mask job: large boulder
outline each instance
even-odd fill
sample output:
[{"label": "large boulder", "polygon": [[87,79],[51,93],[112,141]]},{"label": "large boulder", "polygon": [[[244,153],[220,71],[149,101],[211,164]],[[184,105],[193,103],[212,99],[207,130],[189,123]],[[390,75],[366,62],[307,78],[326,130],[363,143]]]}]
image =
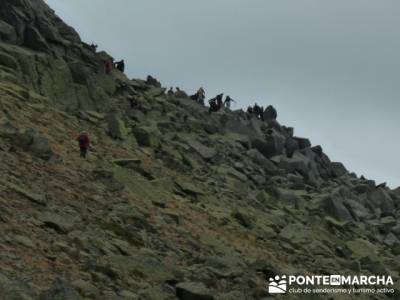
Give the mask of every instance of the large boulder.
[{"label": "large boulder", "polygon": [[79,220],[78,217],[72,217],[67,215],[63,215],[54,213],[46,212],[48,213],[43,213],[39,218],[45,227],[52,228],[58,233],[62,234],[66,234],[73,230]]},{"label": "large boulder", "polygon": [[40,300],[80,300],[82,299],[76,290],[70,284],[65,281],[61,279],[56,279],[56,281],[55,281],[50,289],[42,293],[40,297]]},{"label": "large boulder", "polygon": [[189,139],[188,141],[187,139],[187,144],[198,154],[205,160],[207,161],[211,160],[217,155],[217,151],[216,150],[205,145],[195,140],[191,139]]},{"label": "large boulder", "polygon": [[54,154],[54,152],[48,139],[37,132],[33,129],[29,129],[25,130],[19,131],[15,135],[14,141],[15,145],[22,148],[26,151],[30,152],[41,159],[48,160],[52,158]]},{"label": "large boulder", "polygon": [[272,157],[271,160],[277,164],[279,168],[281,168],[285,170],[289,173],[293,173],[297,171],[298,172],[303,175],[307,174],[309,162],[309,160],[299,152],[297,152],[294,156],[290,158],[283,155],[280,155]]},{"label": "large boulder", "polygon": [[358,221],[358,220],[363,221],[369,218],[370,218],[371,214],[367,208],[361,203],[353,199],[345,199],[344,204],[354,218]]},{"label": "large boulder", "polygon": [[287,225],[280,231],[279,236],[280,239],[291,244],[297,248],[298,248],[302,245],[304,245],[310,243],[313,239],[313,233],[311,229],[310,231],[310,228],[305,226],[300,223],[296,223],[298,224],[289,224]]},{"label": "large boulder", "polygon": [[69,66],[74,82],[83,85],[87,85],[88,81],[91,76],[91,71],[86,65],[81,62],[77,61],[69,63]]},{"label": "large boulder", "polygon": [[262,138],[257,137],[252,139],[251,141],[252,147],[256,149],[268,158],[278,155],[280,155],[284,153],[285,149],[285,141],[286,141],[284,136],[278,132],[274,130],[269,130],[267,134],[264,139]]},{"label": "large boulder", "polygon": [[164,88],[151,88],[151,89],[145,92],[145,96],[146,94],[147,98],[151,98],[149,99],[157,97],[164,95],[166,89]]},{"label": "large boulder", "polygon": [[42,159],[47,160],[51,159],[53,157],[54,153],[51,146],[49,141],[46,137],[42,136],[35,136],[32,143],[29,148],[35,156],[36,156]]},{"label": "large boulder", "polygon": [[387,246],[389,247],[393,247],[394,245],[399,243],[399,239],[392,233],[388,233],[384,239],[383,243]]},{"label": "large boulder", "polygon": [[45,193],[41,192],[33,191],[26,186],[27,185],[21,184],[13,183],[9,181],[3,181],[0,177],[0,181],[2,185],[9,189],[26,198],[34,203],[38,204],[39,205],[46,206],[47,202],[47,198]]},{"label": "large boulder", "polygon": [[243,210],[242,209],[238,209],[232,212],[232,216],[243,226],[246,228],[251,229],[254,227],[254,216],[252,216],[247,213]]},{"label": "large boulder", "polygon": [[225,114],[221,116],[221,121],[222,125],[227,131],[231,132],[251,138],[256,138],[263,139],[264,134],[260,128],[266,124],[255,118],[248,119],[242,115],[243,111],[235,111],[229,116]]},{"label": "large boulder", "polygon": [[1,20],[0,21],[0,40],[5,42],[16,43],[17,41],[17,36],[14,28],[9,24]]},{"label": "large boulder", "polygon": [[339,178],[340,177],[348,173],[347,169],[345,167],[342,163],[338,162],[332,162],[331,165],[331,169],[334,176]]},{"label": "large boulder", "polygon": [[263,115],[263,120],[267,121],[272,120],[276,120],[277,118],[277,112],[275,108],[271,105],[270,105],[264,110]]},{"label": "large boulder", "polygon": [[267,158],[263,155],[256,149],[250,149],[246,154],[255,164],[259,166],[267,173],[271,175],[276,174],[278,170],[276,166],[272,163],[272,161]]},{"label": "large boulder", "polygon": [[329,215],[335,218],[340,221],[364,221],[368,219],[372,216],[372,212],[368,209],[364,200],[356,195],[349,189],[345,187],[339,187],[332,192],[326,199],[324,208]]},{"label": "large boulder", "polygon": [[162,263],[158,257],[149,251],[138,251],[133,254],[129,256],[119,255],[113,255],[109,257],[109,263],[112,269],[116,271],[120,276],[126,276],[129,274],[139,274],[142,278],[146,278],[150,281],[155,282],[167,282],[175,281],[176,283],[178,273],[173,265],[166,264]]},{"label": "large boulder", "polygon": [[182,282],[180,283],[179,283],[175,286],[176,290],[176,294],[179,299],[182,300],[214,300],[214,297],[213,297],[211,292],[203,283],[199,282]]},{"label": "large boulder", "polygon": [[24,36],[24,44],[29,47],[35,50],[46,52],[50,49],[46,41],[35,27],[30,26],[26,28]]},{"label": "large boulder", "polygon": [[394,234],[398,237],[400,238],[400,223],[398,224],[391,229]]},{"label": "large boulder", "polygon": [[18,129],[5,118],[4,119],[0,119],[0,138],[14,139],[18,131]]},{"label": "large boulder", "polygon": [[305,202],[303,198],[302,198],[291,190],[280,189],[276,189],[275,191],[277,199],[283,204],[285,205],[292,206],[298,209],[300,209],[304,207],[305,206]]},{"label": "large boulder", "polygon": [[140,146],[147,147],[155,148],[159,146],[160,142],[159,137],[159,133],[157,129],[151,127],[143,126],[136,126],[133,130],[133,132],[136,138],[137,142]]},{"label": "large boulder", "polygon": [[73,28],[65,24],[44,1],[34,0],[36,1],[14,0],[2,0],[0,3],[0,19],[6,22],[13,27],[17,35],[18,43],[23,43],[27,38],[25,35],[27,27],[33,28],[36,32],[34,33],[33,45],[37,46],[36,42],[38,41],[36,31],[40,36],[42,41],[47,40],[51,42],[66,43],[66,41],[79,43],[80,41],[79,35]]},{"label": "large boulder", "polygon": [[397,221],[393,216],[388,216],[381,218],[379,223],[380,223],[379,225],[381,232],[387,233],[391,231],[394,226],[396,225]]},{"label": "large boulder", "polygon": [[325,198],[323,207],[328,215],[329,215],[340,221],[348,221],[350,222],[355,221],[354,220],[351,214],[344,204],[342,199],[338,197],[335,195],[331,195]]},{"label": "large boulder", "polygon": [[114,139],[118,139],[122,140],[126,139],[128,132],[127,128],[126,128],[125,124],[116,113],[111,113],[106,117],[108,128],[108,132],[110,136]]},{"label": "large boulder", "polygon": [[298,141],[292,138],[287,138],[285,144],[286,153],[288,157],[292,157],[295,152],[296,151],[300,149]]},{"label": "large boulder", "polygon": [[376,246],[375,246],[365,239],[357,238],[357,239],[349,241],[345,243],[347,247],[351,252],[351,255],[353,259],[364,259],[368,257],[373,257],[377,255],[377,250]]},{"label": "large boulder", "polygon": [[292,138],[296,141],[300,149],[310,148],[311,147],[311,143],[309,139],[298,137],[296,137]]},{"label": "large boulder", "polygon": [[369,201],[372,207],[381,209],[382,213],[388,214],[393,213],[395,207],[394,206],[394,202],[390,195],[386,190],[382,188],[378,188],[372,193],[368,195]]},{"label": "large boulder", "polygon": [[301,174],[306,180],[310,184],[317,187],[319,180],[319,172],[316,163],[311,159],[305,155],[301,152],[295,151],[291,158],[284,155],[275,156],[270,159],[276,163],[278,167],[285,170],[289,173],[293,173],[297,172]]},{"label": "large boulder", "polygon": [[2,65],[9,68],[14,69],[14,70],[18,68],[18,63],[16,59],[12,56],[4,52],[0,52],[0,65]]}]

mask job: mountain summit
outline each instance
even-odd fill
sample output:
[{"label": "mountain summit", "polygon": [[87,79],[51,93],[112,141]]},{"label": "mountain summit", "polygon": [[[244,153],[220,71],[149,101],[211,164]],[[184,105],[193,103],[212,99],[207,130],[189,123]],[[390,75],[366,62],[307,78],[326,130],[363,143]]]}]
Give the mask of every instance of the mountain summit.
[{"label": "mountain summit", "polygon": [[[272,117],[261,120],[248,112],[223,109],[210,114],[206,108],[192,100],[182,91],[169,94],[157,80],[149,76],[147,80],[129,79],[118,69],[107,70],[110,55],[82,42],[76,31],[66,24],[41,0],[1,0],[0,6],[0,200],[0,299],[76,299],[213,300],[276,299],[268,291],[269,279],[284,275],[373,275],[392,276],[394,283],[387,292],[379,294],[313,295],[314,299],[398,299],[400,260],[400,192],[351,173],[340,163],[331,161],[320,146],[312,146],[308,139],[295,136],[293,128],[283,126]],[[83,130],[90,134],[91,146],[86,159],[80,157],[76,137]],[[312,299],[303,295],[287,293],[287,299]]]}]

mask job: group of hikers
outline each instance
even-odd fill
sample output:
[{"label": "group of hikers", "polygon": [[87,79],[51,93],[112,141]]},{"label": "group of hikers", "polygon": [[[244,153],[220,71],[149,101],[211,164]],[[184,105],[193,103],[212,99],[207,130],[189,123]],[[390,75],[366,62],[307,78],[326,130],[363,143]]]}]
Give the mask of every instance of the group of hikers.
[{"label": "group of hikers", "polygon": [[113,68],[117,69],[121,72],[123,73],[125,70],[125,63],[123,59],[119,61],[115,62],[111,59],[109,59],[104,61],[105,69],[106,74],[110,74]]},{"label": "group of hikers", "polygon": [[261,119],[262,121],[264,112],[264,107],[260,106],[256,103],[255,103],[253,107],[249,106],[247,109],[247,112],[248,114],[256,116],[257,119]]},{"label": "group of hikers", "polygon": [[[189,96],[183,91],[178,87],[174,88],[176,89],[175,93],[173,87],[169,87],[171,88],[167,91],[167,96],[182,96],[187,97],[190,99],[203,106],[205,106],[205,100],[206,96],[205,91],[203,87],[200,87],[195,94]],[[230,97],[231,96],[226,96],[225,100],[224,101],[223,97],[224,94],[220,94],[215,97],[209,100],[208,99],[209,107],[209,113],[218,111],[222,108],[226,107],[227,108],[231,108],[232,103],[236,103],[237,102]]]},{"label": "group of hikers", "polygon": [[[254,116],[258,119],[263,120],[266,118],[271,119],[276,119],[277,113],[273,106],[269,106],[265,108],[255,103],[254,107],[249,106],[246,111],[250,116]],[[209,102],[209,113],[217,112],[223,108],[231,108],[232,103],[236,103],[236,101],[227,95],[224,101],[224,94],[222,93],[207,101]],[[82,158],[86,158],[90,143],[89,133],[83,130],[76,139],[78,142],[80,150],[80,155]],[[121,72],[125,72],[125,63],[123,59],[115,62],[112,58],[104,60],[105,73],[109,75],[114,68]],[[200,87],[195,94],[188,97],[190,99],[203,106],[205,106],[205,100],[206,96],[204,88]],[[183,95],[187,98],[187,94],[176,86],[176,93],[171,86],[167,93],[168,96],[177,95]],[[131,108],[138,108],[138,103],[134,96],[130,95],[128,98]],[[92,44],[88,47],[95,53],[96,53],[98,45]]]},{"label": "group of hikers", "polygon": [[231,96],[226,96],[225,100],[223,100],[223,96],[224,94],[222,93],[213,98],[208,101],[209,103],[209,112],[216,112],[220,110],[221,108],[225,107],[229,109],[231,108],[232,103],[236,103],[237,102],[230,97]]},{"label": "group of hikers", "polygon": [[205,97],[205,89],[204,91],[203,87],[200,87],[196,93],[190,96],[190,100],[191,99],[204,106],[206,104],[204,103]]},{"label": "group of hikers", "polygon": [[[113,58],[109,57],[109,58],[103,60],[105,73],[108,74],[110,74],[113,68],[120,70],[119,71],[123,73],[125,70],[125,63],[123,59],[119,61],[114,62]],[[93,43],[90,45],[88,45],[88,46],[93,53],[97,53],[97,51],[98,45]]]},{"label": "group of hikers", "polygon": [[[223,94],[219,94],[213,98],[208,101],[209,105],[209,112],[216,112],[220,110],[222,107],[230,108],[232,104],[237,102],[230,97],[231,96],[226,96],[225,101],[223,98],[224,94],[222,93]],[[205,106],[205,97],[206,99],[205,91],[203,87],[200,87],[195,94],[189,96],[190,99],[203,106]],[[172,95],[174,93],[172,88],[172,86],[168,92],[168,95]],[[180,91],[178,87],[176,91]]]},{"label": "group of hikers", "polygon": [[[255,103],[253,107],[249,106],[247,110],[248,115],[253,116],[260,120],[276,120],[277,116],[277,112],[275,108],[271,105],[265,108]],[[228,95],[223,101],[223,94],[220,94],[215,97],[209,100],[209,113],[219,111],[222,107],[230,108],[232,102],[237,102]],[[90,145],[90,138],[88,132],[82,131],[75,140],[79,142],[78,143],[80,150],[80,156],[85,159]],[[191,99],[195,101],[200,104],[204,105],[205,93],[204,89],[200,88],[197,93],[189,97]],[[137,108],[139,104],[135,97],[131,94],[128,98],[131,108]],[[174,93],[171,87],[167,94],[170,95]],[[176,92],[183,92],[178,87]]]},{"label": "group of hikers", "polygon": [[271,105],[265,108],[263,106],[259,106],[256,102],[255,104],[252,108],[250,105],[247,109],[247,113],[250,115],[256,116],[256,118],[263,121],[268,120],[276,120],[277,118],[277,112],[275,108]]}]

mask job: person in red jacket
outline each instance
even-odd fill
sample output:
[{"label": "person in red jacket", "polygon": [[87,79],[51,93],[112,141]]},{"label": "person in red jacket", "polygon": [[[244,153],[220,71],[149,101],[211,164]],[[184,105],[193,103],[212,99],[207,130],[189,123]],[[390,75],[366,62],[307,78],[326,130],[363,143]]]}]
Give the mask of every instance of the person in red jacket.
[{"label": "person in red jacket", "polygon": [[87,152],[90,145],[90,138],[88,132],[84,131],[80,133],[76,139],[78,141],[80,150],[80,156],[84,158],[86,158]]},{"label": "person in red jacket", "polygon": [[108,60],[104,61],[105,69],[106,74],[110,74],[113,68],[114,63],[113,63],[112,59],[106,59]]}]

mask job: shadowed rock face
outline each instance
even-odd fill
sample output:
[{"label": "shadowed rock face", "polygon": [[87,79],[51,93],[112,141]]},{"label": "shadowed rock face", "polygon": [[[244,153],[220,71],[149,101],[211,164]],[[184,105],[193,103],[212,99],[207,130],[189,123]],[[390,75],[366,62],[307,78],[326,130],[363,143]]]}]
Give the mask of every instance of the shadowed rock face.
[{"label": "shadowed rock face", "polygon": [[3,0],[0,4],[0,16],[1,20],[11,26],[16,34],[16,43],[22,45],[26,45],[38,50],[48,50],[48,46],[47,43],[54,43],[67,44],[72,42],[79,43],[80,39],[79,36],[73,28],[67,25],[58,17],[54,13],[42,0]]},{"label": "shadowed rock face", "polygon": [[[241,111],[224,110],[210,115],[205,108],[186,97],[186,93],[167,95],[157,79],[149,76],[147,80],[129,79],[117,70],[105,74],[104,61],[112,57],[105,52],[95,53],[79,37],[73,29],[61,21],[43,1],[1,0],[0,5],[0,226],[0,295],[10,299],[260,299],[267,297],[266,283],[270,276],[282,274],[373,274],[392,275],[397,285],[400,256],[399,189],[393,190],[351,173],[340,163],[332,162],[320,146],[312,146],[309,140],[294,136],[293,128],[282,126],[275,120],[260,121]],[[87,159],[81,159],[75,137],[84,130],[89,132],[92,142]],[[375,295],[376,299],[390,299],[385,295]],[[289,299],[302,299],[294,295],[284,295]],[[358,298],[350,294],[348,299]]]},{"label": "shadowed rock face", "polygon": [[5,0],[0,3],[0,49],[0,60],[12,70],[4,70],[8,74],[4,75],[30,87],[38,93],[50,97],[58,107],[68,110],[75,110],[80,108],[89,109],[96,109],[105,108],[106,100],[114,91],[115,85],[104,73],[104,60],[108,57],[105,53],[96,55],[87,44],[82,43],[76,31],[67,25],[41,0],[31,1],[22,0],[18,1]]}]

